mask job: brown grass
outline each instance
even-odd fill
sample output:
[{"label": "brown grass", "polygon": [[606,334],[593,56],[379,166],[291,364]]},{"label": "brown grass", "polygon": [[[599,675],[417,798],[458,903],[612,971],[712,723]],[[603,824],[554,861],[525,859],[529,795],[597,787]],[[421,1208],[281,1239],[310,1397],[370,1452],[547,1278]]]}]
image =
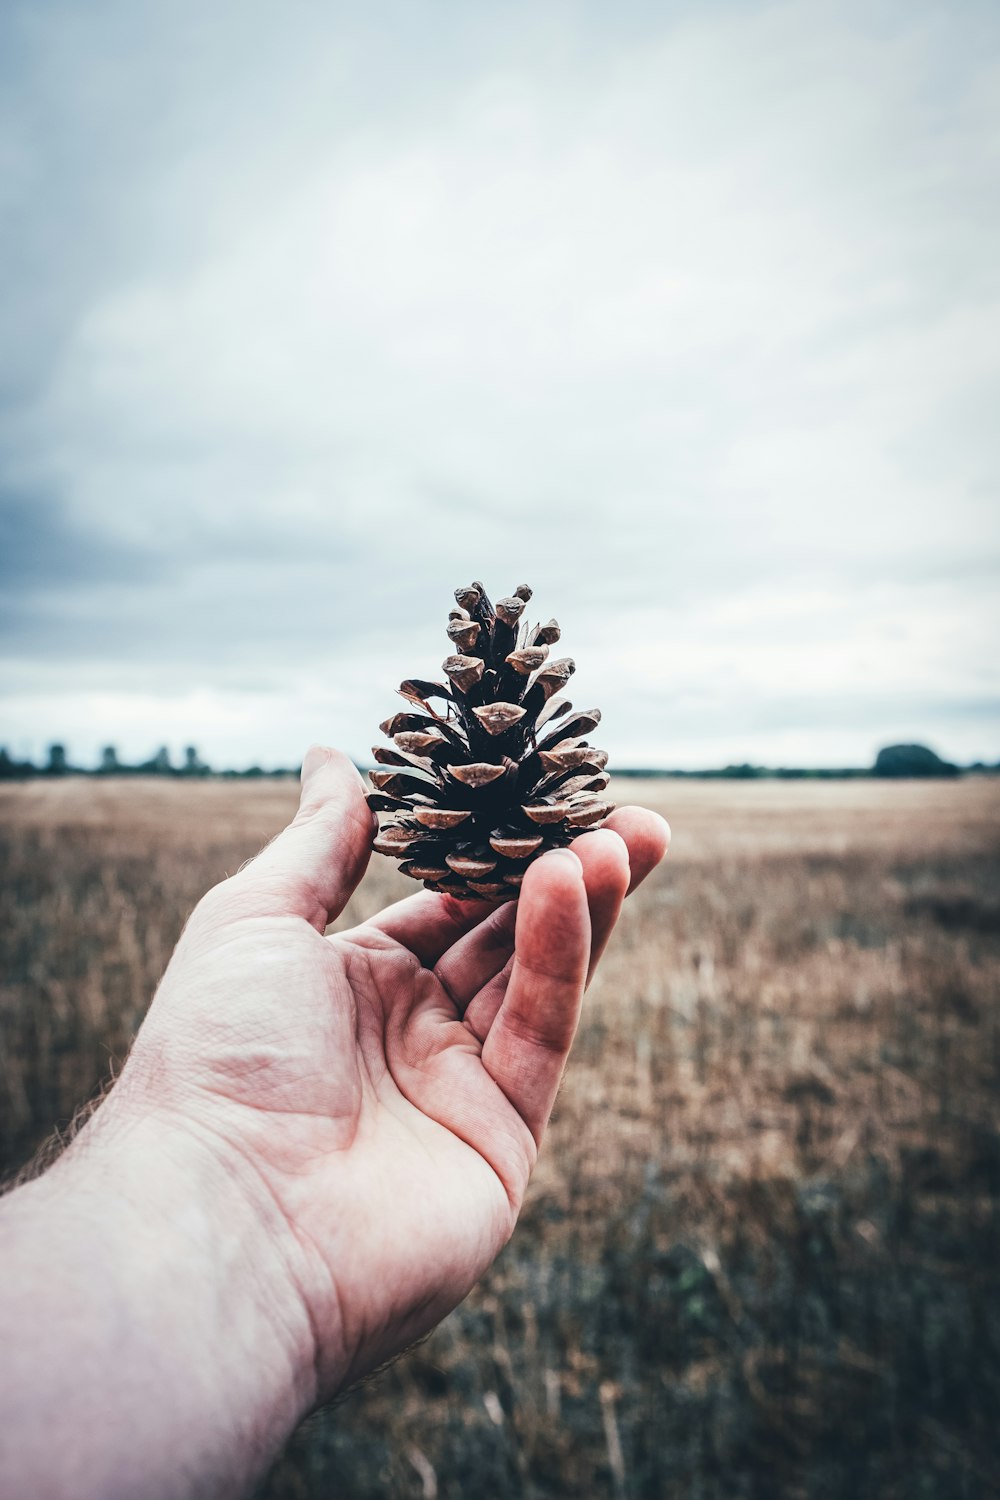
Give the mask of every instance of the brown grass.
[{"label": "brown grass", "polygon": [[[956,783],[631,783],[619,793],[666,810],[676,833],[669,865],[633,900],[592,995],[521,1227],[485,1283],[425,1345],[337,1409],[307,1422],[260,1494],[270,1500],[318,1496],[673,1496],[976,1496],[1000,1492],[995,1433],[1000,1401],[1000,1164],[996,1087],[1000,1076],[1000,783],[972,778]],[[93,1093],[123,1057],[186,914],[202,890],[249,857],[286,819],[296,800],[291,784],[61,781],[0,787],[0,883],[6,910],[1,939],[0,1166],[13,1171]],[[343,920],[355,920],[409,886],[378,859]]]}]

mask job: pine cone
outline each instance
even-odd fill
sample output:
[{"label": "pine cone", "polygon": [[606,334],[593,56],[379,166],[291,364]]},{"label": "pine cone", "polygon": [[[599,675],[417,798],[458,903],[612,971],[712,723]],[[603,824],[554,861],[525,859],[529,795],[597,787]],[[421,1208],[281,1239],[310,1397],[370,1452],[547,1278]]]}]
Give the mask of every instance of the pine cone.
[{"label": "pine cone", "polygon": [[[605,797],[607,753],[591,747],[584,738],[600,721],[599,709],[573,714],[571,703],[557,696],[576,668],[570,658],[549,659],[549,649],[561,636],[556,621],[532,627],[519,623],[532,593],[526,585],[492,606],[480,582],[456,591],[457,607],[450,612],[447,632],[455,652],[442,663],[449,684],[410,679],[398,689],[412,706],[379,726],[396,748],[373,748],[381,768],[372,772],[368,804],[387,815],[373,844],[376,851],[401,860],[401,870],[430,888],[465,900],[515,896],[528,864],[548,849],[567,846],[576,836],[601,824],[614,807]],[[445,705],[438,713],[431,700]]]}]

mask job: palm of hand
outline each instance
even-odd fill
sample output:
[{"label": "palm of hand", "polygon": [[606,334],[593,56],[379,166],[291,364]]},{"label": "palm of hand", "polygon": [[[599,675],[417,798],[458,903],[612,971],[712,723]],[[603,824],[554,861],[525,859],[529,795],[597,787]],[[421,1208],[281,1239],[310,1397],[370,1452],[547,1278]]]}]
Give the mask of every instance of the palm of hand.
[{"label": "palm of hand", "polygon": [[[157,1006],[186,1012],[185,1034],[200,1037],[198,1055],[184,1066],[195,1095],[184,1100],[188,1115],[254,1165],[310,1262],[306,1275],[320,1291],[311,1315],[333,1346],[324,1361],[339,1371],[367,1369],[429,1329],[464,1296],[510,1235],[537,1150],[530,1129],[483,1064],[483,1044],[473,1029],[474,1017],[496,1009],[506,982],[488,980],[470,1000],[466,1022],[440,976],[402,944],[367,925],[327,939],[295,917],[259,917],[247,924],[236,939],[180,954],[184,989],[172,994],[174,975],[168,972]],[[457,949],[461,979],[461,940],[437,967],[445,974]],[[153,1011],[144,1041],[149,1048],[160,1029]]]}]

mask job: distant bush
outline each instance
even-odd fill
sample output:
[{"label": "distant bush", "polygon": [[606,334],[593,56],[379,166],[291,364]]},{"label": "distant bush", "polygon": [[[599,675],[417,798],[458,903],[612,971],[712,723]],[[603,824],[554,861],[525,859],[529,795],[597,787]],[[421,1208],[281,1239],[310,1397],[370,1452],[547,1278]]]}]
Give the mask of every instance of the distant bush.
[{"label": "distant bush", "polygon": [[918,744],[901,744],[882,748],[878,753],[873,770],[876,776],[901,778],[928,777],[951,777],[960,774],[957,765],[944,761],[929,747]]},{"label": "distant bush", "polygon": [[36,769],[30,761],[20,762],[13,759],[5,747],[0,747],[0,780],[22,779],[36,774]]}]

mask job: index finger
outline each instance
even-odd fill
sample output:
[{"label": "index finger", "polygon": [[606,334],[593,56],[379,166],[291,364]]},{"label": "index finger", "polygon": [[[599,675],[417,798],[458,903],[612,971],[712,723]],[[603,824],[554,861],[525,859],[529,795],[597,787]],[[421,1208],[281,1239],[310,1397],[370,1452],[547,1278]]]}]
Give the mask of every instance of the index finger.
[{"label": "index finger", "polygon": [[414,953],[425,967],[433,967],[453,943],[476,927],[501,905],[503,901],[486,901],[460,900],[444,894],[424,890],[394,903],[363,924],[375,928]]},{"label": "index finger", "polygon": [[483,1045],[482,1064],[524,1120],[538,1143],[547,1122],[579,1019],[591,946],[591,927],[582,863],[569,849],[549,851],[529,867],[521,891],[516,922],[514,963],[501,1006]]}]

